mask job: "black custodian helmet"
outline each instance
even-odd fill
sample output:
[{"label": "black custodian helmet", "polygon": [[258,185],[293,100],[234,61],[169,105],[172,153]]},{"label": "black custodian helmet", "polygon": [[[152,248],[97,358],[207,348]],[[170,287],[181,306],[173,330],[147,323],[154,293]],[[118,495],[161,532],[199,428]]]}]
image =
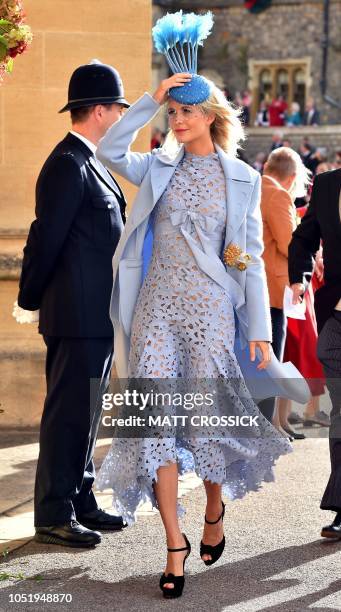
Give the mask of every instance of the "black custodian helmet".
[{"label": "black custodian helmet", "polygon": [[100,62],[97,60],[93,60],[89,64],[83,65],[77,68],[73,73],[70,80],[68,91],[68,103],[58,112],[61,113],[77,108],[101,104],[107,104],[118,103],[123,105],[128,108],[130,105],[125,99],[123,85],[121,78],[117,70],[111,66]]}]

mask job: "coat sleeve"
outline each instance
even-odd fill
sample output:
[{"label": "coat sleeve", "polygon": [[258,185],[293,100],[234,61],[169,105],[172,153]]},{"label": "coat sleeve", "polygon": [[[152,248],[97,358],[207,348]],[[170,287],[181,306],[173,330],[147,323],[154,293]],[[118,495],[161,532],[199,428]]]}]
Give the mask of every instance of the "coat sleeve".
[{"label": "coat sleeve", "polygon": [[161,106],[146,92],[136,103],[132,105],[122,118],[110,127],[103,138],[99,142],[96,155],[101,162],[113,171],[127,179],[139,187],[152,162],[153,157],[153,153],[136,153],[130,151],[130,147],[136,138],[139,129],[148,123],[155,115],[160,110]]},{"label": "coat sleeve", "polygon": [[323,175],[315,177],[310,203],[308,209],[301,222],[293,234],[289,247],[288,259],[289,277],[290,284],[299,283],[303,283],[307,285],[310,282],[314,266],[314,257],[320,246],[321,232],[316,213],[317,198],[319,197],[320,181]]},{"label": "coat sleeve", "polygon": [[247,213],[246,224],[246,252],[250,254],[252,258],[252,263],[247,267],[246,274],[246,304],[248,320],[248,341],[257,340],[272,341],[272,332],[268,291],[265,272],[264,263],[262,256],[264,246],[262,238],[263,234],[262,221],[260,206],[261,192],[261,178],[259,174],[256,179],[253,191]]},{"label": "coat sleeve", "polygon": [[276,243],[277,248],[280,253],[287,258],[288,256],[288,247],[296,226],[295,219],[293,212],[293,205],[289,195],[283,190],[279,190],[271,199],[268,203],[266,219],[272,236]]},{"label": "coat sleeve", "polygon": [[49,281],[56,262],[75,216],[82,202],[84,189],[83,180],[80,168],[71,155],[65,154],[51,160],[38,180],[36,194],[36,218],[31,225],[24,251],[22,270],[19,285],[18,305],[22,308],[28,310],[36,310],[40,308],[43,295],[46,286]]}]

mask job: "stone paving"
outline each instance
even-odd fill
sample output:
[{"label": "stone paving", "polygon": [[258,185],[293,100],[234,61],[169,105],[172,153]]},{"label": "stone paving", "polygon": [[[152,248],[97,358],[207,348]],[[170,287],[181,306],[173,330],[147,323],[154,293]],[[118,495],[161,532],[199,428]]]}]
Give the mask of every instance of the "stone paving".
[{"label": "stone paving", "polygon": [[[190,476],[181,483],[186,515],[181,524],[192,545],[192,552],[186,567],[186,583],[183,597],[179,601],[165,602],[158,588],[158,580],[165,563],[165,541],[159,514],[147,508],[140,512],[136,525],[119,533],[105,533],[101,545],[94,549],[78,550],[57,546],[41,545],[32,541],[32,507],[28,501],[14,511],[8,510],[2,520],[2,539],[21,538],[20,547],[3,555],[0,571],[0,611],[57,611],[65,610],[93,612],[115,611],[159,612],[162,608],[178,611],[254,612],[261,610],[292,612],[341,610],[341,580],[340,575],[341,543],[324,541],[320,537],[320,527],[330,521],[333,514],[319,510],[319,502],[329,473],[328,439],[317,438],[294,442],[294,453],[280,459],[276,468],[276,481],[265,485],[260,491],[228,504],[225,521],[226,548],[223,556],[213,568],[205,568],[199,556],[199,544],[202,532],[205,505],[204,490],[199,481]],[[13,471],[7,482],[8,503],[12,503],[10,479],[16,491],[21,490],[23,503],[30,490],[34,473],[34,463],[37,449],[35,441],[28,438],[23,446],[7,447],[13,458],[7,462],[7,471]],[[60,593],[68,593],[73,600],[69,603],[56,603],[52,598]],[[99,440],[97,462],[105,452],[108,440]],[[109,508],[110,492],[101,497],[101,503]],[[30,596],[41,601],[23,603]],[[42,601],[49,597],[51,602]]]},{"label": "stone paving", "polygon": [[[327,428],[310,428],[308,440],[294,442],[294,453],[279,460],[276,470],[276,481],[264,486],[259,493],[251,493],[244,499],[228,504],[225,525],[227,545],[223,559],[207,573],[199,558],[197,549],[201,535],[204,509],[204,491],[200,480],[192,473],[180,480],[179,493],[187,510],[183,523],[185,532],[193,543],[185,594],[180,602],[171,602],[175,610],[193,610],[208,608],[222,612],[244,612],[260,610],[281,610],[290,612],[308,610],[341,610],[341,581],[338,577],[341,557],[341,544],[321,540],[320,527],[334,516],[320,510],[319,503],[329,472]],[[0,509],[0,553],[2,560],[0,571],[0,611],[16,610],[62,610],[117,610],[158,611],[163,603],[157,588],[158,577],[163,568],[165,553],[164,537],[158,512],[146,504],[140,508],[136,525],[119,533],[105,533],[100,546],[93,550],[78,550],[56,546],[39,545],[33,541],[33,488],[38,446],[38,431],[20,430],[0,433],[1,494]],[[61,592],[72,595],[72,603],[11,602],[10,597],[54,595]],[[99,466],[111,441],[109,437],[101,437],[96,446],[95,463]],[[111,491],[97,494],[101,507],[111,509]],[[303,409],[295,405],[294,410],[299,413]],[[322,407],[328,409],[326,397]]]},{"label": "stone paving", "polygon": [[[30,541],[34,535],[33,516],[33,493],[36,461],[38,456],[39,446],[37,441],[38,433],[30,432],[13,432],[12,434],[2,435],[2,448],[0,448],[0,460],[1,472],[0,477],[1,487],[0,510],[0,554],[20,547]],[[194,474],[189,474],[180,479],[179,488],[180,497],[202,483]],[[111,439],[100,439],[97,443],[95,458],[96,465],[100,464],[109,446]],[[101,508],[106,509],[111,509],[111,491],[95,494]],[[143,504],[139,510],[139,516],[151,516],[158,512],[148,504]]]}]

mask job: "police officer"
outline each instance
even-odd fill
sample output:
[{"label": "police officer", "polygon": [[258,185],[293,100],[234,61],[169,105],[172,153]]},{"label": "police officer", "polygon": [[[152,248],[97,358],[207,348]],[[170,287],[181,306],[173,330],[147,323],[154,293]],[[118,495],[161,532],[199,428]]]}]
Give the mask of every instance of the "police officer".
[{"label": "police officer", "polygon": [[122,518],[106,513],[98,507],[92,489],[95,474],[93,455],[101,413],[100,394],[108,384],[112,362],[113,330],[109,314],[109,305],[112,286],[112,258],[123,228],[125,200],[118,183],[96,158],[96,146],[99,140],[128,106],[119,73],[112,67],[96,61],[78,67],[71,76],[68,94],[68,102],[60,112],[70,111],[72,129],[54,149],[42,167],[36,186],[36,218],[31,225],[24,253],[18,300],[19,307],[31,311],[39,310],[39,329],[47,347],[46,370],[47,390],[40,430],[40,451],[35,482],[35,539],[40,542],[90,548],[101,541],[101,535],[97,530],[119,530],[124,526]]}]

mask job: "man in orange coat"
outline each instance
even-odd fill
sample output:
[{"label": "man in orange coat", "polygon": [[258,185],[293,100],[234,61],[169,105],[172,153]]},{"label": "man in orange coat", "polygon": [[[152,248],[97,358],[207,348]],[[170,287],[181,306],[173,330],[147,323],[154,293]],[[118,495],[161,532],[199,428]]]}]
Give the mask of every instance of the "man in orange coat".
[{"label": "man in orange coat", "polygon": [[[298,177],[302,172],[302,163],[298,154],[288,147],[280,147],[271,153],[264,167],[264,173],[262,179],[261,209],[263,222],[264,260],[270,299],[273,338],[272,347],[277,358],[282,361],[284,352],[287,324],[283,309],[284,286],[289,285],[288,272],[288,247],[297,224],[296,219],[296,210],[294,205],[295,187]],[[270,420],[273,416],[274,400],[265,400],[260,407],[265,416]]]}]

